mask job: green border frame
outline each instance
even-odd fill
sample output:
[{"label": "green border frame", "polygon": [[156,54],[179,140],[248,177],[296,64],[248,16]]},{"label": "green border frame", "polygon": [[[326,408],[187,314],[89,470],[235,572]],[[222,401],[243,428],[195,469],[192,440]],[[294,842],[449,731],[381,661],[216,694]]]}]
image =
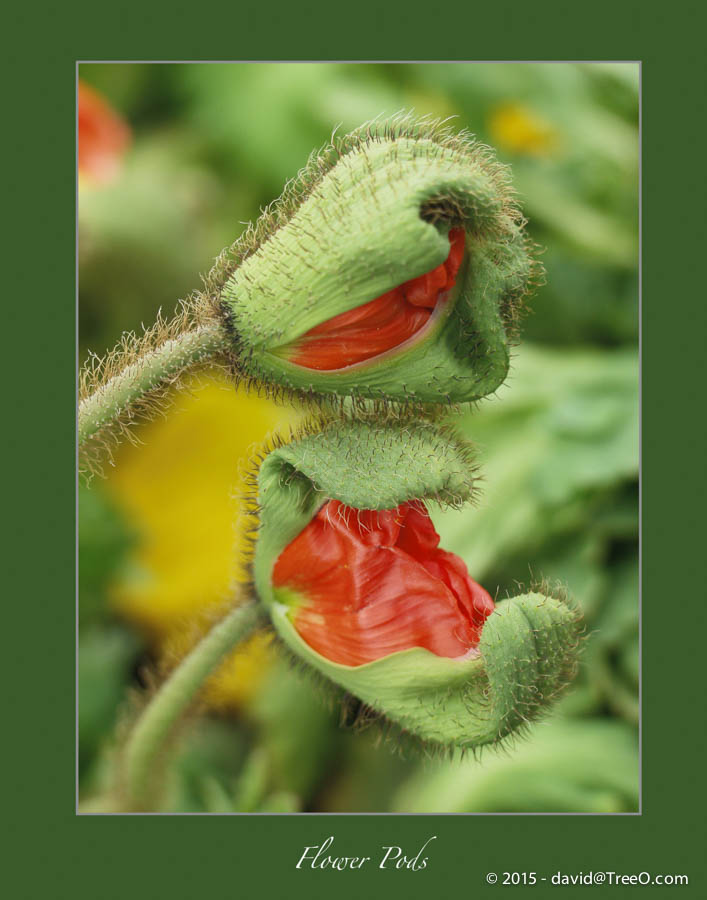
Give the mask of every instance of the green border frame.
[{"label": "green border frame", "polygon": [[[11,416],[5,416],[6,510],[12,510],[11,531],[23,545],[7,552],[4,612],[6,677],[5,778],[9,897],[176,898],[250,896],[386,897],[392,889],[410,898],[464,894],[491,898],[502,886],[485,884],[488,871],[585,872],[601,870],[687,874],[691,884],[678,895],[704,896],[705,854],[699,827],[704,770],[703,745],[696,733],[703,716],[703,579],[704,417],[699,414],[707,317],[698,278],[702,268],[704,215],[695,201],[695,184],[702,180],[704,122],[698,69],[703,60],[704,6],[679,0],[649,22],[643,4],[597,1],[585,9],[562,2],[426,8],[421,12],[363,1],[352,15],[303,3],[278,15],[271,4],[199,5],[194,16],[160,0],[149,4],[94,4],[81,12],[57,5],[42,9],[17,6],[5,17],[12,42],[7,55],[6,143],[20,151],[5,169],[5,219],[13,241],[5,262],[5,336],[11,364],[5,383]],[[74,385],[74,80],[76,59],[296,59],[641,59],[643,66],[643,260],[643,814],[620,816],[425,816],[77,817],[74,812]],[[428,867],[418,872],[370,869],[351,872],[295,870],[302,849],[333,834],[342,853],[373,855],[383,843],[416,850],[433,834]],[[517,888],[544,897],[546,886]],[[592,897],[616,888],[591,888]],[[12,381],[22,372],[22,390]]]}]

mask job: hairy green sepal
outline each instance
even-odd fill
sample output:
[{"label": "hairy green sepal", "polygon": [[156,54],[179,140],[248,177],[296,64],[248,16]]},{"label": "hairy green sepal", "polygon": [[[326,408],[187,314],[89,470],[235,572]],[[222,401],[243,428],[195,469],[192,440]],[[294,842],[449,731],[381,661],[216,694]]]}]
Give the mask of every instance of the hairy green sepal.
[{"label": "hairy green sepal", "polygon": [[[382,127],[374,137],[349,136],[348,149],[333,166],[315,158],[287,193],[301,201],[283,218],[268,210],[271,233],[260,233],[258,245],[235,269],[222,287],[220,297],[244,373],[257,380],[272,383],[294,392],[428,403],[471,401],[493,392],[506,377],[509,363],[509,335],[518,300],[525,291],[532,269],[520,216],[511,203],[502,170],[475,142],[410,135],[384,136]],[[281,348],[330,318],[362,305],[443,263],[449,252],[448,232],[451,225],[463,225],[466,232],[466,252],[448,308],[428,335],[409,349],[334,372],[312,371],[283,359]]]},{"label": "hairy green sepal", "polygon": [[336,499],[349,506],[360,509],[391,509],[408,500],[425,499],[448,505],[458,505],[470,499],[474,490],[474,473],[469,446],[454,436],[449,430],[424,421],[392,423],[384,426],[364,421],[343,421],[328,424],[320,431],[305,435],[271,452],[261,464],[258,475],[258,503],[260,518],[254,561],[254,577],[260,598],[268,605],[272,602],[271,575],[273,565],[285,546],[300,533],[327,500]]},{"label": "hairy green sepal", "polygon": [[272,571],[279,554],[306,526],[323,503],[332,498],[359,509],[387,509],[416,498],[456,504],[469,499],[474,487],[468,448],[445,431],[425,422],[382,426],[363,422],[337,423],[273,451],[263,461],[258,478],[259,527],[253,569],[256,590],[282,640],[298,658],[405,730],[430,742],[472,747],[495,742],[534,718],[572,677],[578,639],[577,614],[561,600],[533,593],[503,601],[485,623],[478,657],[461,661],[440,657],[422,648],[413,648],[358,667],[335,664],[314,651],[297,633],[291,620],[295,610],[306,599],[287,589],[272,590]]},{"label": "hairy green sepal", "polygon": [[275,629],[291,651],[339,686],[405,730],[429,742],[470,748],[494,743],[536,718],[553,700],[573,676],[577,638],[577,616],[563,601],[533,593],[502,601],[483,626],[479,657],[463,661],[440,657],[423,648],[412,648],[354,668],[334,663],[319,655],[302,640],[291,622],[291,611],[304,600],[291,591],[278,589],[270,613]]}]

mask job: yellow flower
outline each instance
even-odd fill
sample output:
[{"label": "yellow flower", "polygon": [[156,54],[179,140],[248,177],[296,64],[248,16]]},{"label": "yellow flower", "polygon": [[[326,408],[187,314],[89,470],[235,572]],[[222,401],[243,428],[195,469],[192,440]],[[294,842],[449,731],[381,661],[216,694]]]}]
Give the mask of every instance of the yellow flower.
[{"label": "yellow flower", "polygon": [[559,142],[557,133],[553,127],[532,110],[518,103],[510,102],[497,106],[491,113],[488,124],[489,131],[493,141],[498,147],[513,153],[532,156],[546,156],[552,154],[557,148]]},{"label": "yellow flower", "polygon": [[[141,629],[168,660],[184,654],[196,636],[233,595],[239,552],[244,549],[242,513],[238,499],[246,490],[243,470],[254,448],[272,432],[297,421],[297,413],[236,389],[222,377],[193,380],[189,394],[180,394],[167,416],[136,429],[141,445],[121,447],[107,487],[118,506],[140,536],[129,566],[110,592],[114,609]],[[260,674],[270,658],[266,640],[258,636],[227,661],[208,686],[207,697],[219,707],[239,705],[256,689]]]}]

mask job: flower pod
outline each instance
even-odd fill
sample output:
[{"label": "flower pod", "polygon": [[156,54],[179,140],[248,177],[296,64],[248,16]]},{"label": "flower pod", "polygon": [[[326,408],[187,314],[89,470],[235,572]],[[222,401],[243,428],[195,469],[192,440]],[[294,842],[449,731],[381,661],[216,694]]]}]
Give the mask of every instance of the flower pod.
[{"label": "flower pod", "polygon": [[497,163],[490,149],[466,134],[455,134],[433,122],[400,117],[364,126],[313,155],[305,167],[255,225],[218,260],[207,281],[207,289],[222,312],[234,347],[238,368],[246,378],[289,394],[321,399],[353,396],[394,403],[426,405],[472,401],[492,393],[505,379],[521,303],[536,268],[524,230],[524,221],[513,201],[506,168]]},{"label": "flower pod", "polygon": [[495,604],[487,592],[469,577],[463,561],[442,549],[426,510],[426,501],[457,505],[471,499],[475,487],[469,448],[448,431],[426,422],[377,424],[365,421],[334,422],[272,450],[262,461],[257,478],[257,509],[259,518],[253,563],[253,583],[279,637],[297,658],[403,730],[434,744],[473,747],[495,742],[537,716],[573,676],[578,639],[578,616],[565,601],[534,592]]}]

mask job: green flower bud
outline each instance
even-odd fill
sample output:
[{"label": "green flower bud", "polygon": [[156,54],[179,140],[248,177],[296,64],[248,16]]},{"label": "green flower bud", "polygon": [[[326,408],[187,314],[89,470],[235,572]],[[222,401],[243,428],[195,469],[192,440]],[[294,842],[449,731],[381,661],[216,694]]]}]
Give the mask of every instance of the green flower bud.
[{"label": "green flower bud", "polygon": [[455,135],[433,123],[398,118],[365,126],[316,153],[283,194],[218,262],[206,286],[222,309],[241,370],[247,378],[302,397],[340,398],[352,395],[386,402],[432,404],[472,401],[493,392],[505,379],[521,302],[535,269],[521,216],[512,199],[507,170],[496,162],[490,150],[465,134]]},{"label": "green flower bud", "polygon": [[440,548],[424,502],[460,504],[470,499],[475,488],[469,448],[446,430],[425,422],[378,424],[350,421],[333,423],[272,450],[262,461],[257,478],[259,524],[253,563],[253,583],[279,637],[297,658],[404,730],[435,744],[475,747],[497,741],[536,717],[572,678],[578,642],[578,615],[563,600],[533,592],[494,604],[488,593],[470,577],[462,560]]}]

